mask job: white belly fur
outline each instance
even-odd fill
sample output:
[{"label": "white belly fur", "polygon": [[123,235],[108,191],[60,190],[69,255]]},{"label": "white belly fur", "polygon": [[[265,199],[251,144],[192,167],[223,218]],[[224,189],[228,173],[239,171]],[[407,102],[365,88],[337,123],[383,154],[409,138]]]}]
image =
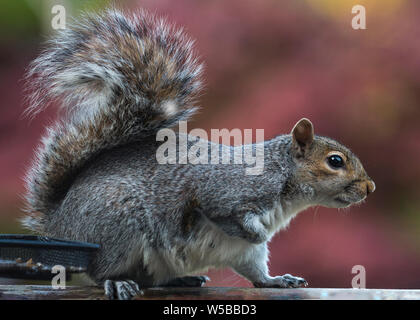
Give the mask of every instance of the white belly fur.
[{"label": "white belly fur", "polygon": [[[206,271],[210,268],[222,268],[231,266],[232,261],[239,263],[242,259],[246,260],[255,254],[258,244],[253,244],[243,239],[229,236],[215,225],[206,219],[204,219],[196,239],[186,246],[174,247],[169,250],[167,248],[160,250],[151,250],[142,245],[141,252],[143,263],[156,280],[156,284],[162,283],[172,278],[189,275],[196,275]],[[287,227],[292,219],[301,211],[309,207],[304,205],[298,206],[289,206],[286,203],[286,211],[278,202],[273,209],[267,211],[264,215],[258,216],[252,222],[265,229],[269,239],[278,231]]]}]

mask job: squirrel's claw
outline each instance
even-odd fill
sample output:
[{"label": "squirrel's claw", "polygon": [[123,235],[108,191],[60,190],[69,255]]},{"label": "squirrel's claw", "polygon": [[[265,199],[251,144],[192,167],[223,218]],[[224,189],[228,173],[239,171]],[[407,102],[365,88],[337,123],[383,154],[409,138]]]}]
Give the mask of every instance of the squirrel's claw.
[{"label": "squirrel's claw", "polygon": [[254,283],[254,286],[260,288],[297,288],[306,287],[308,286],[308,282],[304,279],[300,277],[293,276],[289,274],[286,274],[282,276],[277,276],[266,282],[258,282]]},{"label": "squirrel's claw", "polygon": [[283,281],[284,279],[288,285],[289,288],[293,288],[306,287],[308,286],[308,282],[304,279],[300,277],[296,277],[289,274],[286,274],[281,277],[283,277]]},{"label": "squirrel's claw", "polygon": [[130,300],[134,297],[138,295],[143,293],[136,282],[131,280],[120,281],[106,280],[104,283],[105,295],[111,300],[117,299],[120,300]]}]

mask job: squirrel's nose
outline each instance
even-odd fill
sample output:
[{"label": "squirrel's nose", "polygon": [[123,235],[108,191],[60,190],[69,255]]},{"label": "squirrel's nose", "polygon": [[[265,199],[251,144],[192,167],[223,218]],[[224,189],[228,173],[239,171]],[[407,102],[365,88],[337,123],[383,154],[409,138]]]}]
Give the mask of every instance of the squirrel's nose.
[{"label": "squirrel's nose", "polygon": [[366,183],[366,195],[368,195],[373,192],[375,191],[376,187],[374,181],[370,179],[368,179]]}]

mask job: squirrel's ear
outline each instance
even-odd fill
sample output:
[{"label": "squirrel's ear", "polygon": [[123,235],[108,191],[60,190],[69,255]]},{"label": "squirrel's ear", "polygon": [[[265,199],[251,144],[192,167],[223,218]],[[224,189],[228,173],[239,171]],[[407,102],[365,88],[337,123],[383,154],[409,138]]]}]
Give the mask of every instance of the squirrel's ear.
[{"label": "squirrel's ear", "polygon": [[296,157],[300,157],[304,156],[305,152],[312,143],[314,138],[314,130],[311,121],[305,118],[303,118],[297,122],[292,130],[292,136],[293,146],[296,152]]}]

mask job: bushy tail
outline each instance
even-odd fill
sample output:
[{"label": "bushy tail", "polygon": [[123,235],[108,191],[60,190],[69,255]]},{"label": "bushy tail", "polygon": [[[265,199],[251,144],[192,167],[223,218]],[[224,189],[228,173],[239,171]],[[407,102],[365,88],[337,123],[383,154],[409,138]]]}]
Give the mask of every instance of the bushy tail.
[{"label": "bushy tail", "polygon": [[195,111],[194,100],[200,88],[200,75],[202,67],[192,53],[192,43],[181,30],[176,30],[164,21],[142,11],[130,17],[114,10],[110,10],[101,15],[88,15],[72,26],[60,32],[49,44],[48,48],[31,64],[28,74],[31,92],[29,112],[35,114],[44,108],[52,100],[60,99],[62,108],[67,109],[64,118],[48,129],[37,152],[33,165],[27,176],[27,210],[32,214],[24,219],[23,224],[33,230],[42,231],[43,219],[55,209],[67,191],[75,175],[87,161],[102,151],[134,141],[155,133],[158,129],[175,125],[177,121],[186,119]]}]

